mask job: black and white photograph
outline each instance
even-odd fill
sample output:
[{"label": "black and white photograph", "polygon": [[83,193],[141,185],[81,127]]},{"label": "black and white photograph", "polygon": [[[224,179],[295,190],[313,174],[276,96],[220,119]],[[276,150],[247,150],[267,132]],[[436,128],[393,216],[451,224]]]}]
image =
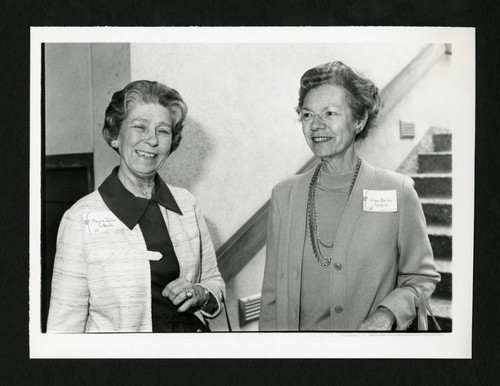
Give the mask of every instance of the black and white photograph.
[{"label": "black and white photograph", "polygon": [[31,27],[30,182],[30,358],[470,358],[472,341],[475,101],[475,32],[474,28],[402,27],[194,27],[187,28]]}]

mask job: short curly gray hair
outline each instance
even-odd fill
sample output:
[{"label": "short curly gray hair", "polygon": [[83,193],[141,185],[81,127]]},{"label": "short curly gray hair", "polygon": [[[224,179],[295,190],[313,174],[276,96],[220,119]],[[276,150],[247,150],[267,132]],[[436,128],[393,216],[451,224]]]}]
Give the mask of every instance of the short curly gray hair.
[{"label": "short curly gray hair", "polygon": [[[104,125],[102,131],[105,140],[111,147],[111,142],[117,138],[122,124],[128,114],[131,103],[159,104],[168,109],[170,113],[174,116],[174,122],[172,130],[172,139],[171,152],[173,152],[180,144],[184,120],[187,114],[187,107],[180,95],[177,91],[173,89],[155,81],[139,80],[128,84],[121,90],[114,93],[105,113]],[[116,152],[118,149],[113,148]]]},{"label": "short curly gray hair", "polygon": [[372,81],[364,77],[340,61],[333,61],[310,69],[305,72],[300,80],[299,101],[296,110],[299,114],[306,95],[310,90],[323,84],[335,84],[343,87],[346,91],[347,101],[354,115],[355,119],[360,120],[367,116],[367,120],[363,130],[356,135],[355,140],[359,140],[364,138],[368,135],[368,131],[376,125],[376,121],[381,104],[379,93],[377,88]]}]

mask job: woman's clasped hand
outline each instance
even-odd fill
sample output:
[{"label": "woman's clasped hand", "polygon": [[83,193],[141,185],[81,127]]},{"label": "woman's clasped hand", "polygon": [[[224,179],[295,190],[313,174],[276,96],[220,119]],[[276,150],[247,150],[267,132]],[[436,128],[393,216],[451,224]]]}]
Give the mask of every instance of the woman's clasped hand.
[{"label": "woman's clasped hand", "polygon": [[205,288],[198,284],[194,284],[183,278],[179,278],[169,283],[162,292],[163,296],[171,300],[174,305],[178,307],[177,312],[195,312],[203,308],[210,300],[210,294]]}]

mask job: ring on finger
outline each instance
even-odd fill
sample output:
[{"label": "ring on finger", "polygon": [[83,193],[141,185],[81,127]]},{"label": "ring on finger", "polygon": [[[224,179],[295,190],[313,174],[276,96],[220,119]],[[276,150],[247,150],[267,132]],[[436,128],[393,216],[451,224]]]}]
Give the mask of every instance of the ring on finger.
[{"label": "ring on finger", "polygon": [[185,294],[186,298],[189,299],[193,297],[193,295],[192,291],[186,291]]}]

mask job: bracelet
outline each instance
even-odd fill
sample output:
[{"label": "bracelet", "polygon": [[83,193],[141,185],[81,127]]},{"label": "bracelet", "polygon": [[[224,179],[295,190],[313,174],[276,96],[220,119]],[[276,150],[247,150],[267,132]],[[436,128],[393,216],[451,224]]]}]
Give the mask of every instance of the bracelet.
[{"label": "bracelet", "polygon": [[199,287],[203,290],[206,297],[206,299],[202,306],[199,308],[202,309],[209,303],[210,299],[210,291],[205,287],[201,285],[197,284],[194,285]]}]

